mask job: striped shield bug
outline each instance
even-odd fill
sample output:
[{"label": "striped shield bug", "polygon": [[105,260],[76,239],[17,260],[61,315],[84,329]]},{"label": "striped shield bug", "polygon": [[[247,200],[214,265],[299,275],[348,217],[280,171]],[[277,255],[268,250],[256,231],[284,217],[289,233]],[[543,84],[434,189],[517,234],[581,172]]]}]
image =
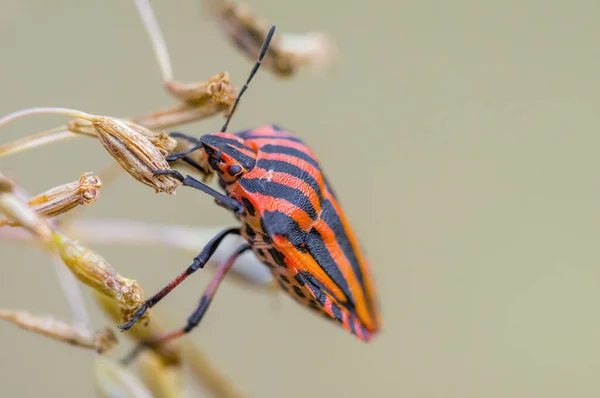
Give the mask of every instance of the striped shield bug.
[{"label": "striped shield bug", "polygon": [[[156,304],[190,275],[205,265],[225,237],[231,234],[241,235],[246,241],[217,270],[184,328],[166,334],[149,345],[157,344],[187,333],[199,324],[224,277],[238,256],[250,250],[268,267],[283,289],[297,301],[331,320],[339,322],[343,327],[363,341],[370,341],[380,328],[381,322],[374,282],[366,259],[315,154],[299,138],[273,124],[236,133],[225,133],[239,101],[259,67],[275,31],[274,25],[268,34],[255,64],[220,132],[203,135],[199,139],[178,133],[170,134],[175,138],[189,141],[192,146],[188,151],[173,154],[166,159],[171,162],[181,159],[194,167],[204,176],[217,175],[223,194],[194,178],[172,170],[160,173],[173,175],[185,185],[198,189],[212,196],[219,205],[232,211],[242,226],[227,229],[219,233],[206,245],[188,268],[146,302],[129,322],[118,327],[123,330],[130,329],[145,312]],[[200,161],[195,161],[186,155],[200,150]]]}]

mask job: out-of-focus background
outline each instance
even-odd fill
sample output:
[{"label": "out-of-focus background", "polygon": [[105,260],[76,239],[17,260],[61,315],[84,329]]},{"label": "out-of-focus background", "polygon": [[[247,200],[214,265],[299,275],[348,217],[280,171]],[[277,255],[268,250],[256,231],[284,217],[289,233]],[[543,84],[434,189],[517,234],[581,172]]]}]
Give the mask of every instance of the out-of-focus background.
[{"label": "out-of-focus background", "polygon": [[[600,322],[599,211],[600,79],[600,5],[595,1],[575,2],[520,0],[486,3],[471,0],[374,2],[305,0],[293,2],[251,0],[251,9],[284,32],[325,31],[334,39],[339,54],[331,68],[320,76],[306,69],[286,82],[263,70],[258,75],[232,123],[233,131],[275,122],[294,131],[318,153],[372,263],[385,319],[384,331],[370,344],[364,344],[337,326],[323,321],[284,296],[278,299],[226,282],[199,329],[191,336],[231,378],[237,387],[254,397],[591,397],[600,395]],[[67,106],[94,113],[119,116],[139,114],[172,103],[161,87],[159,71],[133,2],[112,0],[100,2],[4,0],[0,14],[0,114],[31,106]],[[0,384],[5,397],[92,397],[91,353],[0,324]],[[207,18],[199,0],[153,3],[171,52],[176,78],[187,81],[202,80],[225,69],[240,86],[252,65],[230,45],[215,23]],[[212,226],[233,225],[234,219],[205,195],[183,188],[175,197],[157,195],[125,174],[84,213],[86,217],[111,217]],[[1,241],[0,306],[70,317],[49,259],[37,250]],[[2,159],[0,169],[34,193],[77,178],[83,171],[101,171],[112,159],[94,141],[83,138]],[[95,246],[122,274],[137,279],[149,295],[175,276],[192,258],[186,253],[164,248]],[[186,320],[210,275],[198,274],[159,305],[176,320]],[[61,123],[65,118],[40,116],[2,128],[2,143]],[[223,122],[221,116],[180,129],[193,135],[217,130]],[[110,324],[88,300],[97,327]]]}]

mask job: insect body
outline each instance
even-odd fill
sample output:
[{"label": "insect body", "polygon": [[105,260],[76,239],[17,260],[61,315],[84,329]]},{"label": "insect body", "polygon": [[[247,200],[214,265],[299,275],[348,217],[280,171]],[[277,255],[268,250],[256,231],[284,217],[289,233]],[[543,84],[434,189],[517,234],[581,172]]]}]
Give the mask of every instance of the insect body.
[{"label": "insect body", "polygon": [[[192,177],[173,172],[185,185],[195,187],[213,196],[220,205],[232,210],[241,223],[241,228],[226,229],[210,241],[186,271],[150,299],[131,321],[121,328],[129,329],[146,309],[154,305],[193,272],[203,267],[226,235],[239,234],[247,241],[217,271],[194,313],[189,317],[187,326],[160,339],[164,341],[188,332],[197,325],[205,312],[220,282],[237,257],[249,249],[268,267],[283,289],[297,301],[332,320],[338,321],[346,329],[363,341],[370,341],[380,327],[380,318],[373,280],[366,260],[314,153],[300,139],[276,126],[270,125],[238,133],[225,133],[227,122],[221,132],[205,135],[198,139],[178,133],[171,134],[176,138],[189,140],[195,145],[189,151],[172,155],[168,160],[184,159],[207,177],[216,173],[225,195],[215,191]],[[197,164],[185,155],[193,151],[200,151],[200,160]]]},{"label": "insect body", "polygon": [[241,234],[249,243],[257,257],[270,268],[284,290],[298,301],[340,322],[348,330],[367,342],[378,329],[379,321],[373,282],[366,261],[321,169],[320,163],[312,151],[297,138],[275,126],[264,126],[257,129],[236,134],[218,133],[200,138],[207,162],[212,165],[205,171],[216,170],[229,197],[244,204],[244,213],[238,217],[242,223]]}]

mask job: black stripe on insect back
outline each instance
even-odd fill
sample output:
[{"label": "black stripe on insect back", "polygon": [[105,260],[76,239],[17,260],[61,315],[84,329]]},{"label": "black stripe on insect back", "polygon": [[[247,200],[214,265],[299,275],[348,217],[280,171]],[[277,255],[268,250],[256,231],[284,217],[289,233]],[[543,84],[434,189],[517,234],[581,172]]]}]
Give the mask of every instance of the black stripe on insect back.
[{"label": "black stripe on insect back", "polygon": [[250,170],[254,168],[256,161],[255,159],[251,157],[246,155],[235,148],[230,146],[225,146],[222,151],[234,159],[243,166],[246,170]]},{"label": "black stripe on insect back", "polygon": [[326,296],[325,292],[331,293],[325,288],[323,284],[318,281],[317,279],[307,272],[302,271],[297,274],[305,282],[301,284],[306,285],[313,293],[321,306],[324,306],[326,301]]},{"label": "black stripe on insect back", "polygon": [[225,145],[228,144],[235,147],[242,149],[250,149],[241,143],[237,140],[218,135],[209,134],[202,136],[200,141],[212,147],[218,148],[222,150]]},{"label": "black stripe on insect back", "polygon": [[242,202],[249,215],[253,217],[255,216],[255,209],[254,205],[247,199],[248,198],[242,197]]},{"label": "black stripe on insect back", "polygon": [[279,211],[264,211],[261,221],[261,225],[264,233],[272,237],[275,236],[285,236],[295,248],[305,253],[304,245],[306,234],[299,226],[295,220],[289,216]]},{"label": "black stripe on insect back", "polygon": [[261,178],[240,178],[238,182],[242,188],[248,192],[260,194],[271,197],[284,200],[305,211],[312,220],[316,220],[318,216],[314,207],[306,195],[299,189],[289,187],[283,184],[271,181]]},{"label": "black stripe on insect back", "polygon": [[314,229],[312,229],[307,236],[306,245],[312,256],[333,282],[341,290],[347,301],[350,307],[355,308],[355,302],[352,294],[349,288],[348,283],[330,252],[327,248],[319,232]]},{"label": "black stripe on insect back", "polygon": [[336,303],[332,302],[331,308],[333,313],[336,320],[340,322],[343,322],[343,318],[341,309]]},{"label": "black stripe on insect back", "polygon": [[247,146],[237,140],[223,137],[218,137],[221,141],[222,143],[241,149],[251,150]]},{"label": "black stripe on insect back", "polygon": [[305,161],[313,166],[318,170],[320,170],[320,166],[318,162],[314,158],[308,154],[302,151],[295,148],[281,145],[268,144],[260,147],[260,151],[267,153],[276,153],[291,156]]},{"label": "black stripe on insect back", "polygon": [[345,256],[349,262],[363,292],[365,292],[365,296],[369,309],[372,310],[373,303],[370,302],[366,292],[367,292],[363,275],[361,271],[359,262],[344,228],[344,226],[331,201],[327,200],[323,203],[321,218],[331,229],[335,235],[338,243]]},{"label": "black stripe on insect back", "polygon": [[297,178],[303,181],[312,188],[319,199],[319,203],[321,202],[322,194],[321,187],[315,178],[309,173],[297,166],[287,162],[279,160],[259,159],[256,165],[258,167],[269,171],[271,170],[275,172],[284,173]]}]

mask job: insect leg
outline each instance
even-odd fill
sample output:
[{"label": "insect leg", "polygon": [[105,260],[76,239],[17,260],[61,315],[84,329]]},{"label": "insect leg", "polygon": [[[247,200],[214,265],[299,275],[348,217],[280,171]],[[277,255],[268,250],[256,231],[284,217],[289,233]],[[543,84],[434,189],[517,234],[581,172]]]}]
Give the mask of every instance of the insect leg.
[{"label": "insect leg", "polygon": [[182,158],[185,158],[187,154],[188,154],[202,147],[202,144],[196,144],[191,148],[183,152],[179,152],[173,153],[166,157],[165,159],[169,162],[173,162]]},{"label": "insect leg", "polygon": [[194,144],[193,147],[183,152],[173,153],[165,158],[168,162],[172,162],[176,161],[180,159],[187,163],[191,166],[197,169],[203,173],[205,173],[205,170],[193,160],[186,155],[200,148],[201,148],[200,140],[192,136],[187,135],[179,132],[173,132],[169,133],[170,137],[183,139],[188,141]]},{"label": "insect leg", "polygon": [[199,269],[204,267],[225,237],[230,234],[236,234],[240,235],[241,232],[239,228],[231,228],[222,231],[215,236],[211,240],[194,259],[192,264],[176,278],[144,303],[142,307],[136,312],[130,321],[122,325],[118,325],[118,328],[122,330],[127,330],[132,327],[147,310],[155,305],[163,298],[181,283],[190,275]]},{"label": "insect leg", "polygon": [[174,138],[181,138],[186,140],[190,142],[195,144],[199,144],[200,142],[200,140],[198,138],[184,134],[185,133],[176,132],[172,132],[168,135]]},{"label": "insect leg", "polygon": [[151,341],[141,343],[128,355],[121,361],[126,364],[132,361],[143,348],[148,347],[152,347],[176,338],[188,333],[198,325],[206,312],[220,284],[227,273],[231,268],[236,259],[243,253],[252,247],[248,244],[244,244],[237,249],[226,261],[219,265],[212,279],[203,294],[195,311],[188,318],[186,326],[167,333]]},{"label": "insect leg", "polygon": [[172,132],[168,134],[170,137],[184,139],[194,144],[193,147],[183,152],[178,152],[170,155],[165,159],[169,162],[172,162],[182,158],[186,160],[184,156],[202,147],[200,140],[192,136],[187,135],[179,132]]},{"label": "insect leg", "polygon": [[241,214],[245,211],[243,205],[234,199],[222,194],[205,184],[191,176],[188,175],[184,176],[179,172],[175,170],[159,170],[154,173],[156,175],[170,175],[182,182],[183,185],[198,189],[199,190],[208,194],[219,201],[223,203],[225,207],[237,214]]}]

